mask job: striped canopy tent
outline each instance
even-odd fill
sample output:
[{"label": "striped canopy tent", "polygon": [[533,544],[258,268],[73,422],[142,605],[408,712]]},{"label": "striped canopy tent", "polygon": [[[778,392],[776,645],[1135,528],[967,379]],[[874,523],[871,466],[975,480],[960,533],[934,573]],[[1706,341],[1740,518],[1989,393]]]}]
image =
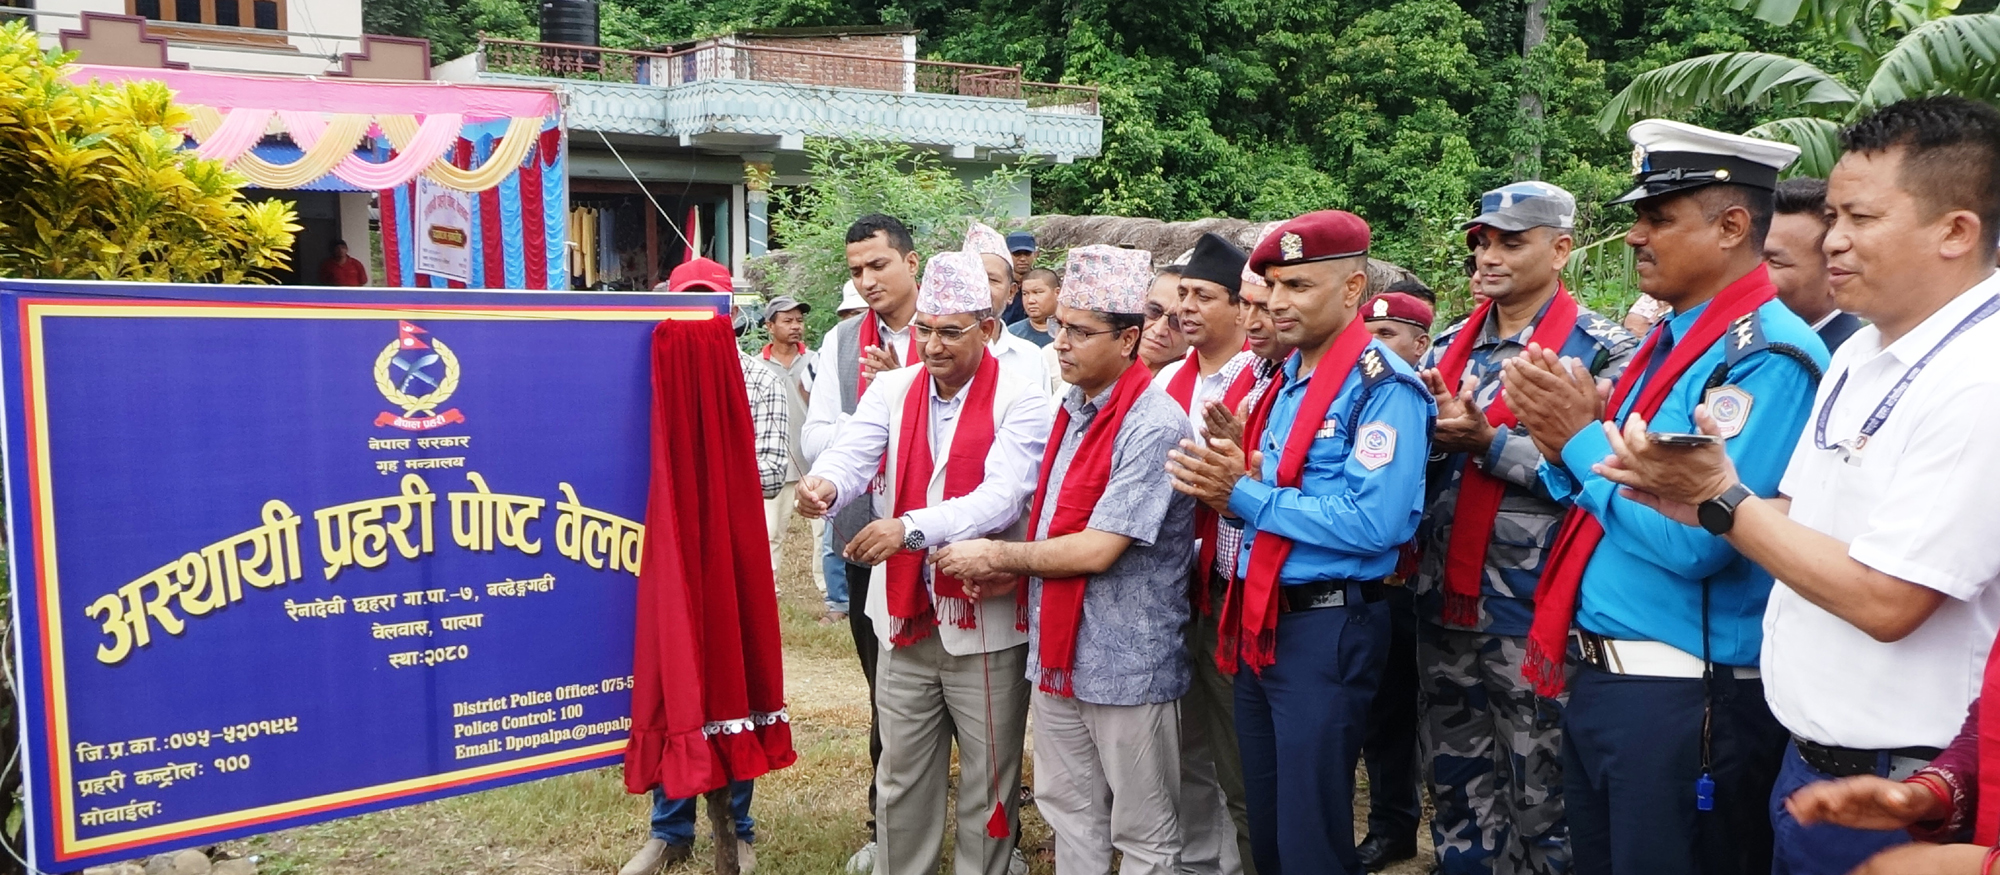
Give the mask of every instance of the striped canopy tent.
[{"label": "striped canopy tent", "polygon": [[[195,117],[185,132],[198,156],[221,161],[261,189],[378,192],[387,278],[403,286],[550,289],[567,289],[565,137],[558,98],[553,91],[444,83],[260,76],[77,64],[72,77],[107,81],[156,80],[166,84]],[[469,281],[448,280],[417,271],[415,211],[420,178],[426,185],[468,194],[471,260]]]}]

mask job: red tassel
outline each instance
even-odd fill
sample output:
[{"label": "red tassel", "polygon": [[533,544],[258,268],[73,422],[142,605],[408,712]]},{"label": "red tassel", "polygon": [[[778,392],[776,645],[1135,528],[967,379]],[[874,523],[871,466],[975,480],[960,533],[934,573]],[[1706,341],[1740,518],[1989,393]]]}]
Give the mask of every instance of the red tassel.
[{"label": "red tassel", "polygon": [[1057,669],[1044,667],[1041,671],[1041,675],[1038,686],[1040,690],[1052,695],[1064,698],[1074,698],[1071,669]]},{"label": "red tassel", "polygon": [[1011,826],[1002,802],[996,801],[993,813],[989,820],[987,827],[988,836],[995,839],[1002,839],[1011,835]]},{"label": "red tassel", "polygon": [[1456,626],[1476,626],[1478,621],[1478,596],[1461,594],[1447,591],[1445,595],[1442,619],[1445,624]]},{"label": "red tassel", "polygon": [[1551,656],[1531,638],[1522,673],[1524,678],[1530,681],[1538,695],[1550,698],[1559,697],[1566,685],[1564,662],[1566,655]]}]

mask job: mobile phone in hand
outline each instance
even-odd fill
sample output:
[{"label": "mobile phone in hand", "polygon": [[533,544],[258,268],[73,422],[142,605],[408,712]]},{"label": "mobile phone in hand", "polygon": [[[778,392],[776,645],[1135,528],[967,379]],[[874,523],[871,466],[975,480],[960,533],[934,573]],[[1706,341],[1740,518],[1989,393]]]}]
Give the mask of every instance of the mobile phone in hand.
[{"label": "mobile phone in hand", "polygon": [[1724,442],[1721,436],[1698,433],[1675,433],[1647,432],[1648,441],[1669,446],[1684,447],[1696,447],[1710,445],[1720,445]]}]

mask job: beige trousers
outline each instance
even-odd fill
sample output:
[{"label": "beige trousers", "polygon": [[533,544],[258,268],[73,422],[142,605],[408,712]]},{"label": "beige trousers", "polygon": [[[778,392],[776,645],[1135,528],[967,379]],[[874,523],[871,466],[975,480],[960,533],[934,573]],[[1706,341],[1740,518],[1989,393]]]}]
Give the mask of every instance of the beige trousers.
[{"label": "beige trousers", "polygon": [[[1018,828],[1018,797],[1029,689],[1025,678],[1026,644],[993,653],[956,656],[945,651],[935,634],[902,648],[883,648],[878,656],[875,693],[882,752],[877,772],[877,850],[875,875],[938,875],[947,820],[952,747],[957,744],[959,771],[953,870],[954,875],[1006,875]],[[996,787],[1008,815],[1010,838],[993,839],[987,835]]]},{"label": "beige trousers", "polygon": [[1036,691],[1032,697],[1035,727],[1034,786],[1037,808],[1054,832],[1056,875],[1098,875],[1109,871],[1114,848],[1124,854],[1119,875],[1174,875],[1180,867],[1182,835],[1177,813],[1181,781],[1179,702],[1129,706],[1098,705]]}]

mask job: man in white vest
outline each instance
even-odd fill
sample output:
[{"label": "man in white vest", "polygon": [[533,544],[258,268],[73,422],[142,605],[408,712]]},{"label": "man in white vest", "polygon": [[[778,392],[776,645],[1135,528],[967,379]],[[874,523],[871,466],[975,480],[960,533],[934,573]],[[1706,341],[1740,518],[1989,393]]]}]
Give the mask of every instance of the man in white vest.
[{"label": "man in white vest", "polygon": [[918,292],[913,329],[922,364],[877,374],[850,418],[798,487],[799,513],[811,518],[833,513],[865,496],[877,517],[846,546],[847,562],[873,567],[865,609],[882,647],[877,658],[876,715],[884,749],[876,774],[878,802],[875,871],[884,875],[933,875],[938,871],[946,822],[952,744],[958,744],[960,774],[955,837],[955,875],[1006,875],[1019,819],[1016,809],[1028,697],[1025,632],[1013,593],[977,598],[958,580],[935,572],[927,561],[930,549],[977,537],[1021,538],[1052,416],[1040,386],[1001,368],[987,343],[1005,330],[997,321],[979,254],[947,251],[930,259]]}]

